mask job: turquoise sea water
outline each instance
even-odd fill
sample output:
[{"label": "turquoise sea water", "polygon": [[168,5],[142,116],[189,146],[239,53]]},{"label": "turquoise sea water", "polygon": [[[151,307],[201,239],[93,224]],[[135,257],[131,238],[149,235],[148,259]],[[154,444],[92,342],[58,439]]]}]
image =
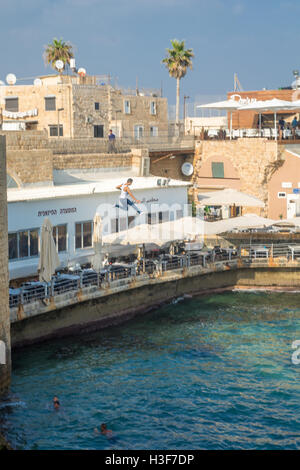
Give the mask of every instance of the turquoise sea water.
[{"label": "turquoise sea water", "polygon": [[[276,294],[235,292],[208,297],[194,298],[165,306],[151,313],[122,325],[91,334],[53,341],[20,350],[13,355],[13,372],[11,393],[0,406],[0,424],[13,445],[21,449],[300,449],[300,365],[294,365],[291,360],[293,341],[300,339],[300,294]],[[110,439],[94,433],[94,428],[104,421],[114,433],[114,438]],[[55,394],[59,397],[62,405],[60,411],[53,411],[51,400]]]}]

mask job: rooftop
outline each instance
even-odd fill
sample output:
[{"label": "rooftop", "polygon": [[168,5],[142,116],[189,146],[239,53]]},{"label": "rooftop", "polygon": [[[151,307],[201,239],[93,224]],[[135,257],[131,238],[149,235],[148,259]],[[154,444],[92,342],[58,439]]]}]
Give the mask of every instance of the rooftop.
[{"label": "rooftop", "polygon": [[[115,187],[130,177],[130,173],[126,176],[118,177],[77,184],[73,184],[56,186],[46,186],[30,188],[8,189],[7,194],[8,203],[24,201],[29,201],[51,199],[78,196],[85,196],[93,194],[112,193],[119,192]],[[132,187],[131,187],[133,191],[148,189],[164,189],[170,187],[185,187],[191,185],[190,182],[171,179],[167,185],[158,185],[158,180],[168,180],[165,178],[151,176],[153,177],[134,177]]]}]

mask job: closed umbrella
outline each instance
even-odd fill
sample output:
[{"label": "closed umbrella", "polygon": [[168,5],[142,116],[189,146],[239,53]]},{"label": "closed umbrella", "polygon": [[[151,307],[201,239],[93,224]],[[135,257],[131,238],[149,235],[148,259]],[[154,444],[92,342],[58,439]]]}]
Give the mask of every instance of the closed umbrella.
[{"label": "closed umbrella", "polygon": [[39,277],[40,281],[50,282],[53,274],[60,264],[60,261],[57,252],[55,243],[53,237],[53,227],[49,219],[45,217],[41,230],[41,246],[39,262]]},{"label": "closed umbrella", "polygon": [[232,137],[232,112],[235,111],[241,107],[241,104],[233,99],[228,100],[212,103],[202,105],[198,105],[197,108],[208,109],[225,110],[230,112],[230,140]]},{"label": "closed umbrella", "polygon": [[93,224],[93,243],[94,251],[95,253],[92,261],[92,265],[94,269],[98,272],[102,269],[103,265],[102,251],[102,231],[103,229],[102,220],[99,214],[100,213],[96,213],[94,217]]}]

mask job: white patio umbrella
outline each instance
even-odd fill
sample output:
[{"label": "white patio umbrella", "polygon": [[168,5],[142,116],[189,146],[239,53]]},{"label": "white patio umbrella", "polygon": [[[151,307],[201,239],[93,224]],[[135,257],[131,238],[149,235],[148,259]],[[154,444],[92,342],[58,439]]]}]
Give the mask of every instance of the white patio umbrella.
[{"label": "white patio umbrella", "polygon": [[53,274],[55,273],[56,268],[59,268],[60,262],[57,252],[55,243],[53,237],[53,227],[49,219],[45,217],[41,230],[41,246],[39,262],[38,268],[39,272],[39,277],[40,281],[50,282]]},{"label": "white patio umbrella", "polygon": [[94,251],[95,253],[92,261],[92,265],[94,269],[98,272],[102,269],[103,265],[102,248],[102,231],[103,229],[102,220],[99,214],[100,213],[96,213],[94,217],[93,224],[93,243]]},{"label": "white patio umbrella", "polygon": [[205,222],[204,228],[205,232],[205,235],[213,235],[222,233],[230,231],[234,229],[238,229],[267,227],[274,224],[274,220],[262,217],[255,214],[246,214],[248,215],[233,218],[225,219],[219,221],[213,222]]},{"label": "white patio umbrella", "polygon": [[274,130],[275,140],[277,140],[277,136],[276,119],[278,111],[284,111],[291,110],[295,109],[295,105],[291,101],[287,101],[274,98],[274,99],[262,101],[257,101],[244,106],[240,107],[240,111],[247,110],[259,111],[260,113],[264,111],[274,111]]},{"label": "white patio umbrella", "polygon": [[182,240],[183,236],[181,230],[177,231],[171,226],[167,230],[165,223],[163,224],[155,224],[151,225],[145,224],[138,225],[127,230],[121,232],[108,235],[103,237],[103,242],[107,244],[111,244],[130,245],[150,244],[154,245],[161,246],[175,240]]},{"label": "white patio umbrella", "polygon": [[201,193],[198,194],[198,199],[201,204],[211,206],[225,206],[227,205],[232,206],[232,205],[248,207],[264,207],[264,202],[254,196],[249,195],[243,192],[233,189],[225,189],[211,192]]},{"label": "white patio umbrella", "polygon": [[208,109],[225,110],[230,112],[230,140],[232,137],[232,112],[235,111],[241,107],[241,105],[239,102],[232,99],[231,99],[223,101],[217,102],[201,105],[198,105],[197,108]]}]

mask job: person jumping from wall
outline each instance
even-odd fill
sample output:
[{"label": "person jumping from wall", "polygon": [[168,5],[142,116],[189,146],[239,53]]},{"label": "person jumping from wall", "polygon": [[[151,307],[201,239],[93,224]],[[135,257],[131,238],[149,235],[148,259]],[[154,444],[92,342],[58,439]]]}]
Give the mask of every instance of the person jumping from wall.
[{"label": "person jumping from wall", "polygon": [[138,208],[130,198],[129,200],[129,195],[136,203],[140,203],[141,201],[135,198],[131,191],[129,187],[131,186],[133,182],[133,178],[129,178],[126,183],[120,185],[115,188],[121,190],[121,193],[119,199],[119,203],[114,206],[116,207],[128,211],[128,206],[132,207],[136,210],[138,214],[142,214],[143,212],[138,209]]}]

